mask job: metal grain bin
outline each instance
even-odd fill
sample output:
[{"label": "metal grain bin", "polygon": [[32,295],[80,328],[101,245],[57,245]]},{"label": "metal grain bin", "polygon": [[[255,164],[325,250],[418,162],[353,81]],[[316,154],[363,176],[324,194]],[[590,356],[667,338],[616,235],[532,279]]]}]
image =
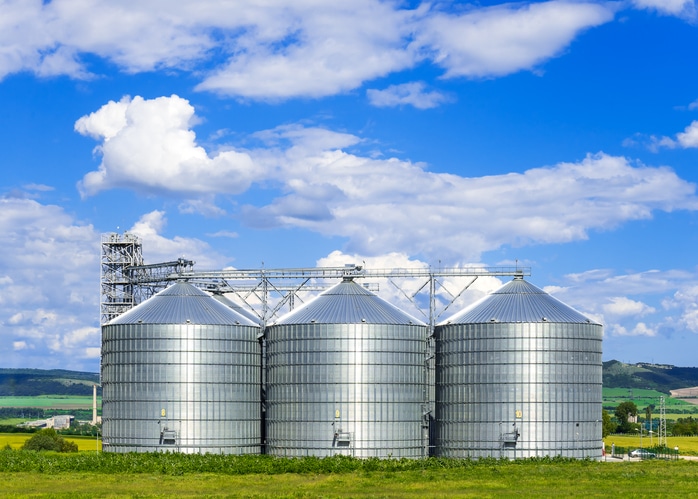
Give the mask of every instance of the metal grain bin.
[{"label": "metal grain bin", "polygon": [[267,356],[266,413],[267,429],[266,452],[276,456],[328,456],[340,454],[361,457],[401,457],[416,458],[424,455],[425,443],[422,424],[425,395],[425,357],[426,325],[405,313],[349,279],[345,279],[304,306],[289,313],[267,328]]},{"label": "metal grain bin", "polygon": [[469,457],[522,458],[544,456],[560,456],[578,458],[600,458],[602,446],[602,327],[521,278],[516,278],[497,291],[438,325],[435,330],[436,344],[435,452],[438,457]]},{"label": "metal grain bin", "polygon": [[102,331],[103,447],[104,451],[121,452],[170,451],[189,453],[257,454],[261,452],[260,393],[261,357],[258,336],[260,327],[188,283],[180,282],[162,291],[143,303],[104,325]]}]

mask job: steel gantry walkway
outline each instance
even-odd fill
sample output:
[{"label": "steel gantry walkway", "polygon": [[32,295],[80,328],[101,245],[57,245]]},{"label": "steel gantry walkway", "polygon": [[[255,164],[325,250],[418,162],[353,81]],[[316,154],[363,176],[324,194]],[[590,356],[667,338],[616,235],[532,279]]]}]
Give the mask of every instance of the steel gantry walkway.
[{"label": "steel gantry walkway", "polygon": [[[367,269],[360,265],[350,264],[340,267],[257,269],[243,269],[208,271],[187,270],[194,262],[179,261],[135,267],[126,272],[135,297],[133,306],[148,298],[174,281],[185,280],[205,290],[215,294],[233,295],[258,316],[263,326],[285,311],[294,309],[298,301],[304,302],[302,295],[323,291],[341,279],[350,278],[363,281],[363,286],[376,293],[380,293],[380,280],[387,282],[411,303],[422,320],[432,327],[471,286],[480,277],[530,276],[530,267],[491,267],[469,266],[464,267],[411,269],[405,268]],[[450,278],[467,278],[454,289],[454,280],[449,284],[444,281]],[[405,286],[406,281],[412,282],[411,290],[416,287],[416,291],[408,291]],[[167,273],[161,271],[163,267],[177,270]]]},{"label": "steel gantry walkway", "polygon": [[345,277],[360,280],[367,289],[380,294],[380,281],[393,287],[414,306],[413,313],[433,328],[446,311],[481,277],[530,276],[530,267],[513,266],[509,267],[466,266],[447,268],[370,268],[352,263],[339,267],[256,269],[229,269],[209,271],[194,271],[194,261],[182,259],[146,265],[142,257],[142,244],[140,238],[130,233],[118,234],[113,233],[102,235],[101,282],[101,324],[105,323],[144,301],[176,280],[186,280],[213,294],[231,294],[259,318],[260,324],[264,326],[287,310],[292,310],[296,304],[329,287]]}]

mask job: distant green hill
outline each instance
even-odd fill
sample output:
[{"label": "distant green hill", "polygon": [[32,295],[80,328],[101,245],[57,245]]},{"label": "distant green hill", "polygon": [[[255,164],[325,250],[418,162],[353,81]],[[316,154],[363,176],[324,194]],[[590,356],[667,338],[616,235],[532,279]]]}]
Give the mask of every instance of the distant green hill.
[{"label": "distant green hill", "polygon": [[99,374],[64,370],[14,369],[0,369],[0,396],[26,396],[49,395],[92,395],[93,385],[99,383],[100,379]]},{"label": "distant green hill", "polygon": [[656,390],[668,395],[671,390],[698,386],[698,368],[692,367],[677,367],[672,365],[645,363],[627,364],[614,360],[603,363],[603,388],[632,388]]},{"label": "distant green hill", "polygon": [[[92,395],[92,386],[100,381],[99,374],[64,370],[14,369],[0,368],[0,396],[74,395]],[[698,368],[648,363],[627,364],[616,360],[603,362],[603,388],[628,388],[656,390],[668,395],[671,390],[698,386]]]}]

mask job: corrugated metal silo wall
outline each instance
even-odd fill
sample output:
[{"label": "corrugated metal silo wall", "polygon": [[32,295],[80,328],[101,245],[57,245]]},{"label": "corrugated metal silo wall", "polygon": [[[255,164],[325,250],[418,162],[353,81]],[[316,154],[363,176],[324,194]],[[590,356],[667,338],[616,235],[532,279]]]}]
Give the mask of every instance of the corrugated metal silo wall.
[{"label": "corrugated metal silo wall", "polygon": [[436,330],[436,381],[435,454],[444,457],[473,457],[520,458],[544,456],[560,456],[578,458],[600,458],[602,445],[601,427],[602,397],[602,326],[594,324],[506,323],[460,324],[439,326]]},{"label": "corrugated metal silo wall", "polygon": [[415,458],[424,456],[425,444],[422,433],[422,421],[425,393],[425,349],[426,327],[370,324],[300,324],[296,325],[271,325],[267,331],[267,383],[266,387],[267,453],[278,456],[312,456],[351,455],[357,457],[402,457]]},{"label": "corrugated metal silo wall", "polygon": [[103,412],[103,450],[115,452],[171,451],[189,453],[257,454],[261,452],[260,397],[261,355],[257,335],[260,329],[250,326],[175,324],[158,325],[142,324],[118,324],[103,326],[102,359]]}]

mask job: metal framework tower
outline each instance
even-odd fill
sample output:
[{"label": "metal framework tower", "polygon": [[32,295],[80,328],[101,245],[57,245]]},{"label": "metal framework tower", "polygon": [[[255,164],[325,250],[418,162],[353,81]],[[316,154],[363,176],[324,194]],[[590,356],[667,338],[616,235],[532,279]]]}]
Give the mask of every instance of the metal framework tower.
[{"label": "metal framework tower", "polygon": [[122,235],[114,233],[102,234],[101,283],[101,325],[105,323],[146,300],[165,287],[171,279],[170,276],[193,271],[194,262],[181,258],[174,261],[145,265],[142,256],[142,244],[140,238],[127,232]]},{"label": "metal framework tower", "polygon": [[143,265],[142,250],[142,244],[139,238],[132,234],[125,232],[124,234],[112,233],[102,235],[101,244],[101,300],[100,304],[101,312],[101,323],[103,324],[127,311],[136,305],[134,294],[134,285],[128,271],[129,267]]},{"label": "metal framework tower", "polygon": [[660,398],[660,415],[658,431],[659,435],[659,439],[658,446],[663,447],[667,447],[666,424],[666,416],[665,399],[662,395]]}]

